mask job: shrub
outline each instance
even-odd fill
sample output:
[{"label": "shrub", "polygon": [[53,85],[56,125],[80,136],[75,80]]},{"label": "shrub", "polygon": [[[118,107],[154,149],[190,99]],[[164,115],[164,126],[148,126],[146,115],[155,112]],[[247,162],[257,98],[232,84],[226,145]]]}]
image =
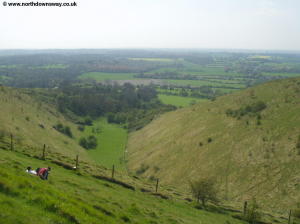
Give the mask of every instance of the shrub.
[{"label": "shrub", "polygon": [[96,137],[91,135],[92,136],[86,137],[88,138],[81,137],[79,141],[79,145],[86,149],[93,149],[97,147],[97,141]]},{"label": "shrub", "polygon": [[83,132],[85,130],[85,126],[84,125],[80,125],[76,128],[78,128],[78,130]]},{"label": "shrub", "polygon": [[64,129],[64,134],[70,137],[71,139],[73,136],[71,130],[69,126],[65,126]]},{"label": "shrub", "polygon": [[292,216],[297,218],[300,219],[300,208],[296,208],[298,209],[294,209],[292,212]]},{"label": "shrub", "polygon": [[88,147],[87,140],[83,137],[81,137],[79,141],[79,145],[86,149],[88,149]]},{"label": "shrub", "polygon": [[257,223],[261,217],[261,214],[258,209],[259,209],[259,207],[255,199],[256,198],[252,199],[249,205],[244,218],[246,218],[244,219],[250,223]]},{"label": "shrub", "polygon": [[95,136],[91,135],[92,136],[89,136],[87,140],[88,146],[89,149],[93,149],[97,147],[97,140]]},{"label": "shrub", "polygon": [[149,168],[149,166],[144,164],[141,164],[141,166],[136,172],[137,175],[140,175],[147,171]]},{"label": "shrub", "polygon": [[212,138],[210,136],[207,140],[208,143],[212,142]]},{"label": "shrub", "polygon": [[87,117],[86,119],[85,117],[84,124],[90,126],[92,125],[92,119],[90,117]]},{"label": "shrub", "polygon": [[236,110],[228,109],[226,110],[226,114],[227,116],[236,117],[242,117],[249,114],[256,115],[257,115],[257,119],[261,119],[261,115],[259,113],[267,107],[265,103],[261,101],[259,101],[252,104],[248,105],[247,105]]},{"label": "shrub", "polygon": [[69,126],[63,126],[63,124],[59,123],[55,125],[54,124],[53,128],[62,133],[66,135],[71,138],[73,137],[71,130]]},{"label": "shrub", "polygon": [[203,207],[206,207],[206,203],[207,201],[218,202],[217,196],[216,183],[212,178],[201,178],[201,179],[194,181],[190,182],[190,185],[191,191],[193,195],[196,199],[198,203],[201,201]]}]

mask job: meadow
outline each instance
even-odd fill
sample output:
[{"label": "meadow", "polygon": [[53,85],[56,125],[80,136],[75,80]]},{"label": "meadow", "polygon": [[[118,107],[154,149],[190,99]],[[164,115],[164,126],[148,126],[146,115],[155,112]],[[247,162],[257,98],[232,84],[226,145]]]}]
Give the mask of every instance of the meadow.
[{"label": "meadow", "polygon": [[186,107],[196,103],[208,101],[206,99],[202,99],[190,97],[185,97],[172,95],[158,94],[158,98],[162,101],[162,103],[166,104],[170,104],[179,107]]},{"label": "meadow", "polygon": [[87,150],[89,156],[96,162],[108,168],[110,168],[114,165],[116,169],[125,170],[125,163],[124,159],[125,154],[125,150],[127,139],[127,130],[116,124],[111,124],[107,122],[106,118],[101,118],[93,121],[93,126],[86,126],[82,136],[87,137],[93,134],[97,139],[98,144],[96,149],[91,149]]}]

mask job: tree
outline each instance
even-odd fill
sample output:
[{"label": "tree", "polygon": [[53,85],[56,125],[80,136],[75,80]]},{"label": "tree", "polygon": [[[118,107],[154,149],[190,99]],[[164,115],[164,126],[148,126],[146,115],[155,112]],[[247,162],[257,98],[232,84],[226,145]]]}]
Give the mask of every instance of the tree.
[{"label": "tree", "polygon": [[258,220],[261,218],[261,214],[258,209],[259,209],[259,207],[257,203],[255,198],[253,198],[250,203],[249,207],[246,212],[245,217],[245,218],[250,224],[254,224],[258,222]]},{"label": "tree", "polygon": [[79,141],[79,145],[86,149],[88,149],[88,143],[86,139],[87,138],[81,137]]},{"label": "tree", "polygon": [[217,195],[217,191],[215,185],[216,184],[215,181],[211,178],[202,178],[195,181],[191,181],[190,183],[190,187],[193,195],[196,199],[199,204],[200,199],[204,208],[205,206],[206,208],[206,203],[207,201],[218,202]]}]

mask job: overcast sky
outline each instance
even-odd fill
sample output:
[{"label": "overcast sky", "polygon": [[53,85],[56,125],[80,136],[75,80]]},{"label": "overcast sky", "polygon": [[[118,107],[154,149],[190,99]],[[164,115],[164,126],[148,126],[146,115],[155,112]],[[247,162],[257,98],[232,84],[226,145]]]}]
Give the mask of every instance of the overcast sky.
[{"label": "overcast sky", "polygon": [[[288,50],[300,50],[300,0],[105,0],[76,0],[78,7],[12,7],[0,5],[0,48],[4,49],[15,48],[217,48],[240,49],[265,49]],[[32,0],[5,0],[9,2],[29,2]],[[59,2],[59,0],[40,0],[40,2]],[[74,2],[71,0],[61,0],[63,2]]]}]

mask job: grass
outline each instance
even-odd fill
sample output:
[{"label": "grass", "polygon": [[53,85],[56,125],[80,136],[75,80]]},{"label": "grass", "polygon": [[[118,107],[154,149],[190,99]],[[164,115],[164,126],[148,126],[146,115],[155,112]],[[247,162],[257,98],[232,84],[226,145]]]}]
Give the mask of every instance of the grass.
[{"label": "grass", "polygon": [[[60,113],[57,110],[52,104],[39,100],[35,91],[23,89],[16,89],[5,87],[0,87],[0,102],[1,106],[0,115],[0,131],[5,131],[6,133],[13,134],[15,143],[25,145],[26,148],[33,147],[36,149],[36,153],[40,155],[42,152],[43,145],[46,144],[46,153],[51,152],[59,152],[65,156],[74,158],[78,154],[82,160],[91,160],[84,149],[78,145],[79,138],[82,133],[77,130],[77,125],[67,119]],[[63,124],[65,126],[69,126],[73,135],[73,139],[59,132],[52,127],[59,123]],[[45,96],[45,101],[48,99]]]},{"label": "grass", "polygon": [[136,74],[130,73],[114,73],[96,72],[88,72],[90,73],[85,73],[79,76],[80,79],[93,79],[97,81],[114,80],[130,80],[137,79],[133,77]]},{"label": "grass", "polygon": [[230,87],[237,88],[245,88],[245,86],[244,84],[234,83],[229,83],[229,84],[225,82],[223,83],[217,83],[212,81],[196,80],[175,80],[167,79],[169,80],[164,80],[168,83],[179,85],[188,85],[196,87],[199,86],[206,86],[219,87],[224,86],[230,88]]},{"label": "grass", "polygon": [[[49,162],[40,160],[25,156],[20,153],[7,151],[1,149],[0,152],[0,223],[10,224],[21,223],[19,224],[36,223],[42,224],[51,223],[121,223],[183,223],[224,224],[224,222],[234,224],[241,224],[245,222],[232,218],[230,213],[221,214],[195,209],[192,203],[172,199],[164,200],[139,191],[140,190],[132,191],[112,183],[94,178],[88,174],[65,169]],[[29,164],[33,167],[47,167],[49,164],[52,168],[48,181],[43,181],[36,176],[26,173],[25,169]]]},{"label": "grass", "polygon": [[[214,101],[203,102],[187,108],[164,114],[139,131],[130,134],[128,144],[129,169],[133,172],[137,171],[143,166],[150,166],[141,176],[148,178],[154,175],[160,179],[162,183],[178,186],[183,190],[188,190],[189,181],[205,175],[215,177],[219,186],[220,196],[240,204],[254,196],[262,207],[271,211],[286,213],[286,209],[293,208],[299,203],[299,190],[297,180],[300,176],[300,157],[296,149],[297,140],[300,132],[300,78],[293,78],[274,81],[218,98]],[[258,101],[266,102],[267,108],[260,113],[260,126],[256,115],[239,117],[235,118],[226,115],[226,109],[238,109],[252,104]],[[158,171],[154,167],[159,167]],[[212,141],[208,142],[211,137]]]},{"label": "grass", "polygon": [[202,99],[189,97],[185,97],[172,95],[158,94],[159,99],[165,104],[170,104],[179,107],[186,107],[191,105],[192,104],[200,102],[204,102],[208,100]]},{"label": "grass", "polygon": [[68,67],[70,65],[60,64],[48,64],[50,65],[36,66],[30,67],[33,69],[64,69]]},{"label": "grass", "polygon": [[264,76],[279,76],[287,78],[290,77],[299,77],[300,75],[300,73],[263,73]]},{"label": "grass", "polygon": [[88,150],[88,153],[92,159],[93,159],[98,163],[110,169],[115,164],[116,169],[125,170],[124,156],[127,139],[127,131],[123,128],[115,124],[111,124],[107,122],[106,118],[102,118],[92,122],[94,126],[85,126],[84,136],[94,135],[97,139],[98,145],[96,149]]},{"label": "grass", "polygon": [[179,59],[163,58],[128,58],[129,60],[140,61],[146,61],[161,62],[173,62],[178,60],[182,61],[184,59]]}]

